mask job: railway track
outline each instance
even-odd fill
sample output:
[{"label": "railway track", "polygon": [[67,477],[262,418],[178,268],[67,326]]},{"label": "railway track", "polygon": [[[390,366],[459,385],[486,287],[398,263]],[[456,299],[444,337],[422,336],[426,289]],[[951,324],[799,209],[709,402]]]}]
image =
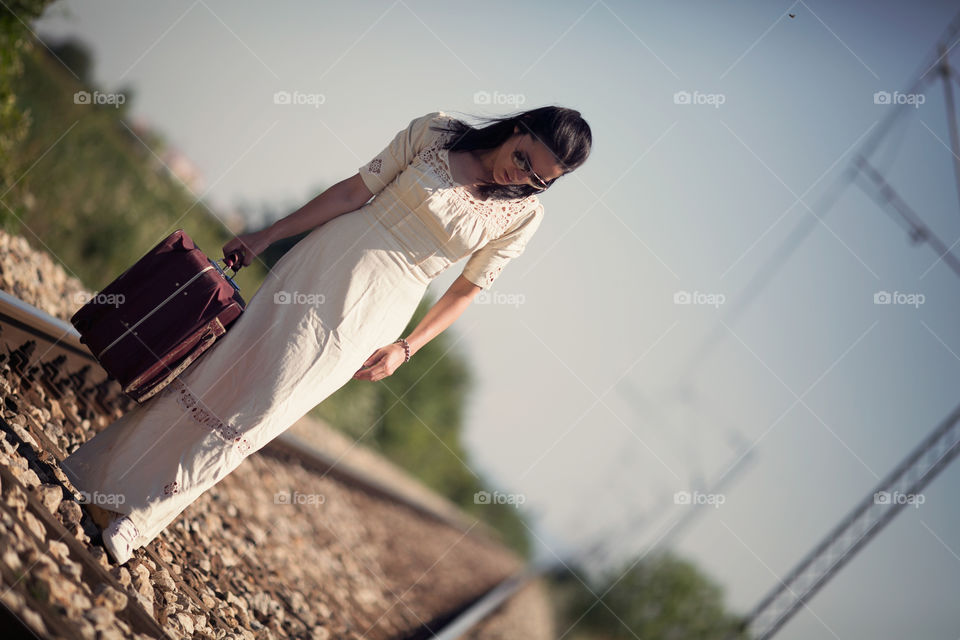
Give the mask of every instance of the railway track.
[{"label": "railway track", "polygon": [[[278,563],[262,562],[259,552],[196,548],[193,544],[209,530],[238,533],[262,546],[268,534],[238,511],[237,523],[227,526],[233,504],[223,507],[224,517],[203,510],[194,520],[186,515],[135,556],[130,569],[114,566],[99,544],[99,530],[80,509],[74,491],[58,465],[74,448],[135,405],[105,373],[67,323],[0,291],[0,361],[3,400],[0,443],[13,468],[0,464],[0,566],[3,618],[18,622],[25,637],[81,638],[90,626],[103,637],[167,638],[186,637],[220,638],[303,637],[400,638],[459,637],[526,583],[529,574],[514,558],[508,563],[493,533],[477,522],[430,508],[381,481],[346,465],[287,432],[246,461],[292,471],[299,482],[336,482],[345,502],[361,502],[386,511],[406,528],[425,530],[472,545],[468,556],[488,555],[480,566],[465,556],[461,570],[476,575],[487,562],[497,567],[451,598],[450,589],[443,589],[444,602],[437,606],[413,604],[403,596],[416,588],[433,566],[399,596],[389,583],[387,570],[379,577],[384,606],[377,607],[365,589],[340,589],[330,601],[341,607],[336,611],[322,600],[314,607],[286,585]],[[364,558],[333,530],[326,547],[345,546],[356,557]],[[406,558],[390,557],[378,567],[401,565]],[[249,591],[252,579],[257,594],[246,601],[238,595]],[[451,547],[432,564],[438,565],[457,548]],[[73,625],[71,613],[83,614],[83,621]],[[215,511],[220,506],[205,495]],[[393,539],[387,530],[383,544]],[[252,504],[262,512],[263,501]]]}]

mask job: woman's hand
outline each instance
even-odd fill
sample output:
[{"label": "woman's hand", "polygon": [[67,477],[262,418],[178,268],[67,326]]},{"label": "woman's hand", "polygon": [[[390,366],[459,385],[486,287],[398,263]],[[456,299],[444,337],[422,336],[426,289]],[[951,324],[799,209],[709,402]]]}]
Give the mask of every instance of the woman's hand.
[{"label": "woman's hand", "polygon": [[[259,231],[241,235],[226,243],[222,248],[225,260],[227,266],[239,270],[240,267],[249,266],[257,255],[261,253],[272,244],[264,231]],[[241,259],[235,262],[230,258],[230,253],[238,252]]]},{"label": "woman's hand", "polygon": [[392,374],[405,360],[405,351],[399,343],[393,343],[378,349],[364,362],[362,367],[354,374],[353,378],[363,380],[378,381]]}]

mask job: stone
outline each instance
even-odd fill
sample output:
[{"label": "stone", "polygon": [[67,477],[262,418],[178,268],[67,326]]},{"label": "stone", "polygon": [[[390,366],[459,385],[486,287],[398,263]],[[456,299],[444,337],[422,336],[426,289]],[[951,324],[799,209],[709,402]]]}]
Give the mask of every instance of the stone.
[{"label": "stone", "polygon": [[55,602],[64,606],[68,606],[77,590],[77,588],[73,583],[45,570],[40,570],[34,569],[32,589],[41,593],[46,593],[50,601]]},{"label": "stone", "polygon": [[58,511],[62,522],[67,529],[72,531],[72,525],[79,525],[82,517],[82,511],[80,506],[77,502],[70,500],[65,500],[60,505]]},{"label": "stone", "polygon": [[254,594],[251,603],[253,609],[261,618],[276,617],[282,616],[283,609],[274,599],[264,592],[261,591]]},{"label": "stone", "polygon": [[22,566],[22,564],[17,553],[14,549],[8,547],[4,549],[0,558],[4,564],[11,570],[15,572],[19,570]]},{"label": "stone", "polygon": [[102,630],[112,626],[115,619],[114,613],[109,608],[103,607],[95,607],[88,610],[83,614],[86,619],[91,622],[96,630]]},{"label": "stone", "polygon": [[24,513],[24,522],[27,528],[36,538],[42,542],[46,540],[46,530],[43,524],[30,512],[28,511]]},{"label": "stone", "polygon": [[176,614],[176,618],[188,636],[193,635],[194,631],[194,622],[193,618],[189,615],[181,612]]},{"label": "stone", "polygon": [[108,570],[111,570],[111,562],[107,553],[104,548],[97,546],[89,549],[89,552],[97,561],[101,566]]},{"label": "stone", "polygon": [[38,486],[42,483],[34,470],[28,468],[24,470],[20,469],[11,468],[11,473],[21,482],[29,487],[34,487]]},{"label": "stone", "polygon": [[41,616],[36,612],[28,608],[21,608],[18,612],[18,614],[28,626],[46,636],[47,629]]},{"label": "stone", "polygon": [[322,602],[316,602],[312,608],[315,613],[322,618],[327,619],[331,618],[332,612],[329,606]]},{"label": "stone", "polygon": [[132,584],[130,572],[124,565],[119,567],[115,567],[110,570],[111,575],[124,587],[128,587]]},{"label": "stone", "polygon": [[65,436],[62,424],[61,423],[64,417],[63,413],[59,406],[59,403],[54,399],[50,399],[48,402],[50,416],[44,424],[44,431],[50,438],[56,442]]},{"label": "stone", "polygon": [[59,563],[69,559],[69,547],[64,543],[57,540],[50,540],[48,543],[48,549],[50,553]]},{"label": "stone", "polygon": [[94,604],[97,606],[106,607],[115,612],[119,612],[126,608],[128,601],[127,596],[106,583],[101,583],[95,591]]},{"label": "stone", "polygon": [[136,593],[137,600],[140,605],[151,617],[155,616],[154,610],[154,606],[153,597],[147,597],[141,593]]},{"label": "stone", "polygon": [[177,588],[175,582],[166,569],[160,569],[153,573],[152,578],[155,585],[164,591],[173,591]]},{"label": "stone", "polygon": [[248,605],[245,599],[237,597],[232,591],[227,593],[226,599],[227,603],[234,606],[239,610],[246,612],[248,609]]},{"label": "stone", "polygon": [[90,609],[92,606],[91,600],[84,594],[78,591],[72,594],[70,598],[70,605],[76,612],[82,612]]},{"label": "stone", "polygon": [[41,484],[36,491],[41,502],[52,514],[56,514],[60,505],[62,498],[62,490],[59,485],[51,484]]},{"label": "stone", "polygon": [[144,564],[137,563],[133,568],[132,581],[135,592],[142,598],[142,602],[148,602],[151,613],[153,612],[154,590],[150,580],[150,573]]}]

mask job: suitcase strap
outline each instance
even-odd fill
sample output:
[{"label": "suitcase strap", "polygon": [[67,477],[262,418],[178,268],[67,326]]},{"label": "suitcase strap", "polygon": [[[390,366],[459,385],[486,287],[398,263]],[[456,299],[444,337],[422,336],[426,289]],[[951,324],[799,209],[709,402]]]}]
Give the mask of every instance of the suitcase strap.
[{"label": "suitcase strap", "polygon": [[142,376],[130,382],[123,390],[135,397],[136,401],[141,403],[150,398],[166,387],[175,378],[179,375],[212,345],[217,338],[225,334],[225,329],[218,317],[214,319],[202,330],[204,334],[196,344],[194,348],[161,378],[148,381],[144,379],[148,376]]},{"label": "suitcase strap", "polygon": [[194,275],[185,283],[177,289],[164,300],[133,325],[129,327],[97,355],[98,359],[102,357],[107,351],[132,332],[142,323],[151,316],[163,306],[177,295],[205,272],[214,268],[214,264],[206,267]]}]

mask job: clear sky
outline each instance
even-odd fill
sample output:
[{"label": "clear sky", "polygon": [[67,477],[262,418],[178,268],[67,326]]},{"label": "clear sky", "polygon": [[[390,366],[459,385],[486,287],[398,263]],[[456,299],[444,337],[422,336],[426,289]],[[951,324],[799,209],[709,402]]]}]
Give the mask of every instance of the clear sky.
[{"label": "clear sky", "polygon": [[[545,1],[472,3],[401,0],[394,2],[70,2],[54,3],[35,28],[45,37],[80,36],[95,52],[94,78],[105,91],[133,87],[133,114],[152,123],[203,170],[210,200],[224,209],[254,202],[289,211],[367,162],[412,118],[437,109],[468,118],[554,103],[579,109],[592,127],[595,143],[590,160],[541,197],[547,216],[526,253],[503,270],[486,304],[477,303],[450,329],[478,375],[466,425],[471,467],[493,479],[501,491],[522,494],[544,556],[566,553],[605,531],[620,552],[642,549],[692,508],[700,515],[667,541],[725,587],[732,607],[747,611],[956,406],[960,376],[960,278],[927,245],[910,243],[904,228],[855,185],[845,189],[829,213],[819,204],[860,145],[894,106],[875,102],[875,92],[903,92],[911,85],[957,7],[952,2],[716,2]],[[781,631],[782,638],[956,638],[960,632],[960,465],[954,463],[849,564]],[[922,102],[900,118],[875,157],[890,182],[948,247],[960,241],[960,216],[941,81],[931,71]],[[675,492],[701,490],[729,470],[720,505],[674,505]],[[752,277],[775,264],[780,268],[743,314],[726,321]],[[823,219],[790,256],[780,255],[783,240],[813,214]],[[274,104],[276,91],[323,96],[322,104]],[[923,304],[874,304],[881,291],[898,292],[901,303],[923,296]],[[460,272],[456,264],[430,286],[438,296]],[[697,347],[718,326],[718,339],[699,357]],[[675,304],[680,291],[697,292],[696,304]],[[960,67],[960,45],[948,56]],[[747,464],[734,465],[745,447]]]}]

